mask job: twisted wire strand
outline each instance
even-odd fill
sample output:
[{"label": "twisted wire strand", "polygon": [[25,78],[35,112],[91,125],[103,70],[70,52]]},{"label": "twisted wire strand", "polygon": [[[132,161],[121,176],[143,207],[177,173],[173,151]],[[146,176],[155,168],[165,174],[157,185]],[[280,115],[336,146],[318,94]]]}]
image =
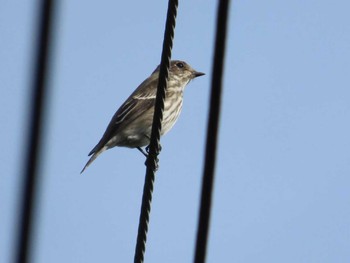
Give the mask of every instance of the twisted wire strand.
[{"label": "twisted wire strand", "polygon": [[30,107],[28,110],[29,114],[28,119],[29,119],[25,160],[23,164],[24,178],[21,200],[20,216],[18,226],[18,236],[16,242],[16,252],[14,262],[21,263],[25,263],[30,261],[32,243],[33,239],[33,229],[35,218],[35,210],[38,202],[37,198],[40,181],[38,170],[41,161],[40,157],[42,141],[44,130],[44,125],[43,121],[45,116],[45,110],[48,93],[48,82],[50,62],[53,39],[53,29],[55,17],[55,8],[56,4],[54,0],[43,0],[38,3],[39,13],[38,30],[37,34],[35,63],[32,77],[31,90]]},{"label": "twisted wire strand", "polygon": [[210,212],[214,179],[214,174],[219,123],[220,115],[220,109],[222,89],[222,80],[224,64],[225,46],[226,40],[228,16],[229,4],[229,0],[221,0],[218,5],[217,14],[216,31],[215,48],[213,62],[213,67],[211,85],[210,108],[208,119],[206,148],[203,177],[199,220],[198,227],[194,263],[204,263],[205,259],[208,235],[208,231],[210,220]]},{"label": "twisted wire strand", "polygon": [[135,250],[134,263],[140,263],[144,261],[144,256],[147,237],[149,218],[151,207],[152,195],[154,186],[155,174],[158,167],[158,155],[160,151],[160,137],[162,126],[164,108],[165,96],[167,85],[167,81],[169,74],[169,69],[171,57],[171,52],[173,44],[174,32],[176,21],[177,10],[178,4],[178,0],[169,0],[168,5],[168,9],[164,37],[160,68],[154,114],[148,156],[146,162],[146,172],[139,223],[136,247]]}]

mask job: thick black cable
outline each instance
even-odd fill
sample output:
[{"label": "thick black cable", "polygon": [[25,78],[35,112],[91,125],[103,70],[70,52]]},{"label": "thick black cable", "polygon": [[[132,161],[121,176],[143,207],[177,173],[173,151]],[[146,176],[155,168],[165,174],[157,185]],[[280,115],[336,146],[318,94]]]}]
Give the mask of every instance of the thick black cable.
[{"label": "thick black cable", "polygon": [[47,95],[48,70],[50,54],[51,40],[51,31],[53,22],[54,8],[55,4],[53,0],[42,0],[39,8],[39,19],[38,37],[36,45],[36,57],[33,75],[31,102],[28,119],[29,123],[25,161],[23,166],[24,172],[24,179],[21,200],[20,220],[18,234],[15,263],[25,263],[30,261],[31,243],[33,239],[34,211],[35,211],[37,188],[39,182],[38,171],[42,138],[44,108]]},{"label": "thick black cable", "polygon": [[216,31],[215,50],[213,64],[213,71],[211,85],[210,110],[209,112],[207,132],[206,148],[203,177],[199,220],[197,232],[196,248],[194,262],[197,263],[204,263],[206,254],[208,231],[210,220],[210,212],[214,179],[214,174],[219,123],[220,115],[220,110],[222,87],[222,79],[224,63],[224,58],[228,17],[229,4],[229,0],[221,0],[218,7]]},{"label": "thick black cable", "polygon": [[163,45],[161,59],[159,76],[153,121],[152,129],[148,154],[146,162],[146,172],[139,223],[137,241],[135,250],[134,263],[140,263],[144,261],[145,248],[147,237],[149,219],[155,175],[158,165],[158,155],[160,151],[160,135],[162,127],[163,114],[164,110],[165,93],[167,86],[167,82],[171,57],[171,52],[173,44],[174,31],[176,22],[177,9],[178,5],[178,0],[169,0]]}]

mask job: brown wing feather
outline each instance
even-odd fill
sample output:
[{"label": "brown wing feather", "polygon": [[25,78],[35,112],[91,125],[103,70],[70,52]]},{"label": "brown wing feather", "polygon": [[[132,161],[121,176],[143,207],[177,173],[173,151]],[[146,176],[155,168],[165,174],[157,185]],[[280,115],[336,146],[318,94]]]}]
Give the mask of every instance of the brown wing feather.
[{"label": "brown wing feather", "polygon": [[138,87],[129,97],[122,105],[114,115],[111,120],[98,144],[92,149],[88,156],[92,155],[102,149],[109,140],[118,133],[119,128],[125,126],[134,121],[147,111],[152,107],[154,107],[155,100],[157,88],[158,72],[154,72],[153,74],[138,86]]}]

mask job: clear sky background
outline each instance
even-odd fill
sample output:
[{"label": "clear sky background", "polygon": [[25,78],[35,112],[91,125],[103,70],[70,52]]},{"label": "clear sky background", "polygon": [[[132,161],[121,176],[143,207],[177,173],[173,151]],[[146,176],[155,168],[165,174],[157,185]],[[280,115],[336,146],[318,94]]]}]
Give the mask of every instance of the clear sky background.
[{"label": "clear sky background", "polygon": [[[231,2],[217,168],[207,262],[265,262],[271,263],[350,262],[350,30],[349,1],[303,1],[252,0]],[[46,135],[42,161],[40,192],[32,260],[36,263],[81,262],[133,262],[145,170],[144,158],[137,150],[114,148],[104,153],[80,176],[80,171],[87,160],[87,154],[101,137],[113,114],[128,96],[159,65],[168,1],[107,1],[61,1],[58,7],[50,97],[45,124]],[[208,74],[191,82],[186,90],[182,115],[172,131],[162,138],[163,149],[160,156],[160,168],[156,177],[145,262],[193,262],[205,142],[217,2],[209,0],[180,1],[172,58],[185,60],[196,69]],[[1,2],[0,15],[1,146],[0,217],[0,262],[9,263],[13,255],[22,177],[22,159],[26,145],[28,99],[33,61],[37,1],[12,0]]]}]

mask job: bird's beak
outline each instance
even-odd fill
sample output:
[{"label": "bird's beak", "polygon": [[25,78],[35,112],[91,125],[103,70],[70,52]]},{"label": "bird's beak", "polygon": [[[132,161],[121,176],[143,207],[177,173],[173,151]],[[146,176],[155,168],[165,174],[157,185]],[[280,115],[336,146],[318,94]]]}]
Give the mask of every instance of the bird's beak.
[{"label": "bird's beak", "polygon": [[194,78],[205,75],[205,73],[199,72],[195,72],[197,71],[193,72],[193,78]]}]

